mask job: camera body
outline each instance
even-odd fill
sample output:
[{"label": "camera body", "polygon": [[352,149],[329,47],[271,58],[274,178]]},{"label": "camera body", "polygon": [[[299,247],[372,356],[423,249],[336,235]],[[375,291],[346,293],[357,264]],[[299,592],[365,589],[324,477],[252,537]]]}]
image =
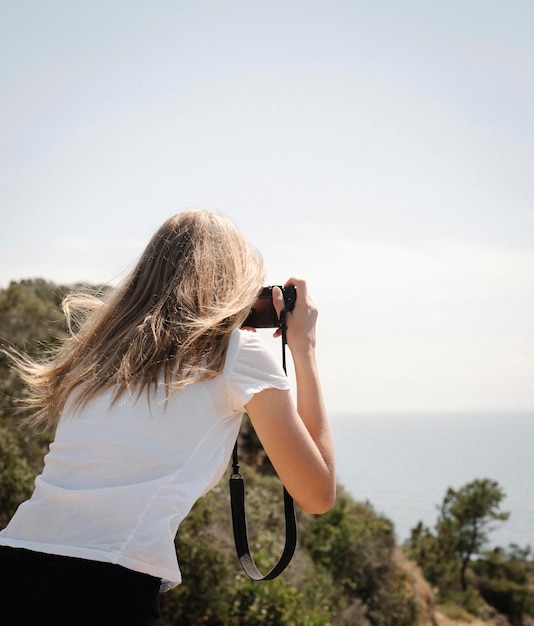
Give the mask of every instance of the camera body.
[{"label": "camera body", "polygon": [[[276,328],[280,326],[280,322],[273,304],[272,295],[273,286],[268,286],[263,288],[243,325],[256,328]],[[291,286],[285,287],[279,286],[282,292],[284,298],[285,308],[289,311],[293,310],[296,300],[297,295],[295,286]]]}]

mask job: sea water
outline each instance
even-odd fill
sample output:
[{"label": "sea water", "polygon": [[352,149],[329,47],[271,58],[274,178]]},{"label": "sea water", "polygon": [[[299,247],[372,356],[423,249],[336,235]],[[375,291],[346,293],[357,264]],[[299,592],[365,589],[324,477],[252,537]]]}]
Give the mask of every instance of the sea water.
[{"label": "sea water", "polygon": [[358,501],[368,501],[377,513],[385,515],[394,523],[398,543],[404,543],[419,520],[432,529],[437,519],[438,509],[448,488],[458,489],[476,479],[488,478],[498,482],[505,494],[499,510],[510,512],[510,518],[489,533],[489,545],[507,547],[513,543],[525,548],[529,544],[534,550],[534,414],[452,414],[376,415],[334,415],[331,421],[336,452],[339,483]]}]

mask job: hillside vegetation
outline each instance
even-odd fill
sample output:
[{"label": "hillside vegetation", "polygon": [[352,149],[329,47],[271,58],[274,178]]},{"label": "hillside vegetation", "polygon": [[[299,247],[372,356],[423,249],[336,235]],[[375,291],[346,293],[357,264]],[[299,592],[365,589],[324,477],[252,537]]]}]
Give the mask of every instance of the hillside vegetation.
[{"label": "hillside vegetation", "polygon": [[[299,547],[290,567],[276,580],[260,583],[250,581],[240,568],[233,545],[227,477],[198,502],[179,530],[176,542],[184,583],[161,597],[162,626],[186,625],[239,626],[392,626],[439,625],[473,621],[475,614],[492,620],[492,624],[533,625],[532,561],[528,549],[509,552],[497,550],[473,562],[450,536],[458,531],[454,496],[449,494],[448,521],[440,520],[434,532],[420,525],[415,527],[410,545],[401,550],[395,543],[393,524],[369,505],[357,502],[340,487],[336,505],[323,516],[298,513]],[[25,392],[9,367],[6,355],[0,355],[0,528],[5,525],[19,503],[31,494],[34,477],[40,470],[52,435],[30,431],[19,424],[23,415],[16,414],[16,401]],[[11,346],[42,355],[66,333],[60,303],[68,289],[40,280],[16,282],[0,292],[0,336],[3,348]],[[284,538],[282,488],[262,450],[249,422],[245,419],[240,436],[241,462],[247,490],[247,510],[250,544],[260,570],[267,571],[282,550]],[[434,594],[446,613],[435,611]],[[420,575],[423,570],[430,584]]]}]

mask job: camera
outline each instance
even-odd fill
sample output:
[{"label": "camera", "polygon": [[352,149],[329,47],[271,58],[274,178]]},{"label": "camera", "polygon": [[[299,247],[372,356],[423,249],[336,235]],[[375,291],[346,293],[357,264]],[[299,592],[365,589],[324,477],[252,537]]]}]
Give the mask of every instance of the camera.
[{"label": "camera", "polygon": [[[276,328],[280,326],[280,322],[273,304],[272,295],[273,286],[267,286],[262,289],[246,320],[242,325],[257,328]],[[282,290],[286,311],[292,311],[295,304],[297,295],[295,286],[290,286],[286,287],[278,286]]]}]

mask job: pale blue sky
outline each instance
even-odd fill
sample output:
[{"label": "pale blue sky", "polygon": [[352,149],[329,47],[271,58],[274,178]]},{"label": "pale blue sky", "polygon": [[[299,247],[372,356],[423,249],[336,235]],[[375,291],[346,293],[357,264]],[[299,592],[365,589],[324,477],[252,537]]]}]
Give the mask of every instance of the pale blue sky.
[{"label": "pale blue sky", "polygon": [[272,283],[297,273],[307,278],[320,310],[319,350],[327,400],[333,411],[534,410],[534,5],[529,1],[268,1],[31,1],[1,2],[0,129],[0,287],[25,277],[43,277],[56,282],[109,282],[120,277],[164,218],[189,206],[212,206],[230,215],[263,253]]}]

